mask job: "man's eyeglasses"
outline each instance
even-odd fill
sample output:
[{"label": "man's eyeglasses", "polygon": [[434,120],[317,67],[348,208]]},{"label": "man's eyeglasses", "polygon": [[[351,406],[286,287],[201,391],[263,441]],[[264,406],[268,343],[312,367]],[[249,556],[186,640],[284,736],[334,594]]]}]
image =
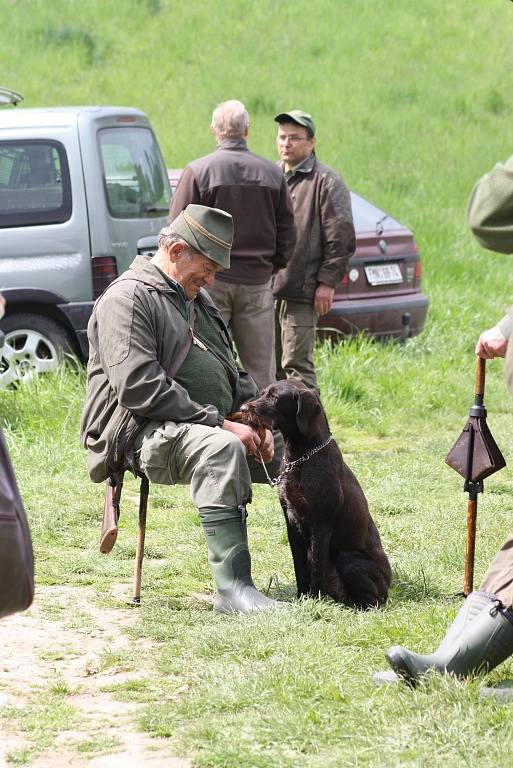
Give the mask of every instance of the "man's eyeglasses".
[{"label": "man's eyeglasses", "polygon": [[286,136],[279,135],[277,139],[279,144],[285,144],[289,142],[293,144],[308,140],[310,138],[307,136],[298,136],[294,135]]}]

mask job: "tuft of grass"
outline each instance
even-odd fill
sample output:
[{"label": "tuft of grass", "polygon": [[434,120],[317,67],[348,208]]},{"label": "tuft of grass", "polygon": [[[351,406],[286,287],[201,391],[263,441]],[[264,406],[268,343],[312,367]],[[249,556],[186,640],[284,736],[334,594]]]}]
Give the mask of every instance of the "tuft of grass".
[{"label": "tuft of grass", "polygon": [[121,740],[113,736],[109,736],[101,735],[93,738],[85,739],[76,743],[75,748],[79,755],[90,755],[98,753],[113,752],[119,747],[121,747]]},{"label": "tuft of grass", "polygon": [[30,761],[34,754],[34,752],[29,746],[24,748],[18,749],[7,752],[6,759],[7,765],[14,766],[21,766],[26,765]]},{"label": "tuft of grass", "polygon": [[7,733],[14,731],[22,735],[29,741],[29,745],[20,749],[13,750],[8,756],[8,762],[14,765],[23,765],[52,746],[58,733],[76,726],[80,719],[78,712],[65,700],[71,692],[64,681],[58,681],[46,689],[35,691],[24,705],[19,707],[5,706],[0,710],[0,722]]}]

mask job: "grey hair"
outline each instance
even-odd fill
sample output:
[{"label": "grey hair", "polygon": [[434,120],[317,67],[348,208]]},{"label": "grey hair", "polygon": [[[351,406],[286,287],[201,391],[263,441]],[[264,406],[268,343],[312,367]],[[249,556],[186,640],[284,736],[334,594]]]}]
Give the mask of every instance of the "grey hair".
[{"label": "grey hair", "polygon": [[211,129],[217,138],[239,138],[245,135],[249,127],[249,115],[243,103],[237,100],[229,100],[219,104],[213,111],[211,123]]},{"label": "grey hair", "polygon": [[166,226],[160,230],[158,238],[158,248],[170,249],[175,243],[180,243],[184,245],[186,250],[186,254],[191,259],[195,253],[195,249],[173,230],[171,226]]}]

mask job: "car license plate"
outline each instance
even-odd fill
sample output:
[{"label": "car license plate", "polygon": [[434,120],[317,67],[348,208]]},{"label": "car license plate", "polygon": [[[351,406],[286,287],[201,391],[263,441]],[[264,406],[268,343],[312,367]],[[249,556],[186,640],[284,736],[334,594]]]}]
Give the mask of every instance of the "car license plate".
[{"label": "car license plate", "polygon": [[365,266],[364,268],[367,279],[372,286],[397,283],[402,283],[403,279],[400,268],[398,264],[384,264],[380,265]]}]

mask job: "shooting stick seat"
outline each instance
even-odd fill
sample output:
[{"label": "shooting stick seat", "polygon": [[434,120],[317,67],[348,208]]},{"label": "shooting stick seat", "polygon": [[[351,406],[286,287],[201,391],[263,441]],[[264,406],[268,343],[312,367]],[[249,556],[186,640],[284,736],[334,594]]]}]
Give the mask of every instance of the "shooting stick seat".
[{"label": "shooting stick seat", "polygon": [[[118,532],[118,525],[120,514],[120,500],[124,477],[124,472],[114,474],[107,479],[106,484],[104,507],[100,543],[100,551],[104,554],[110,553],[116,541]],[[141,597],[142,566],[144,554],[144,548],[146,525],[147,507],[149,492],[149,481],[145,475],[137,475],[141,478],[139,494],[139,509],[134,574],[133,596],[132,605],[140,605]]]}]

